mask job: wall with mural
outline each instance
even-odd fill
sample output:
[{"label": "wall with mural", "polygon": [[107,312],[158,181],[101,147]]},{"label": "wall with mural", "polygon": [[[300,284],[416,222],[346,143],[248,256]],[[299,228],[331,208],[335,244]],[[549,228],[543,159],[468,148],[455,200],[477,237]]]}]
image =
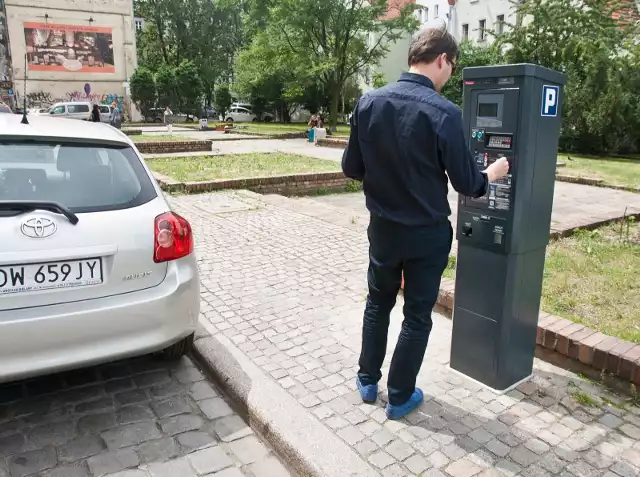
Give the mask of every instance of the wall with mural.
[{"label": "wall with mural", "polygon": [[75,0],[71,3],[66,0],[0,0],[5,3],[15,86],[16,98],[21,106],[25,96],[23,82],[26,73],[26,97],[29,108],[43,108],[59,101],[88,101],[101,104],[117,103],[134,121],[138,116],[128,103],[128,81],[137,66],[137,60],[133,27],[133,0]]}]

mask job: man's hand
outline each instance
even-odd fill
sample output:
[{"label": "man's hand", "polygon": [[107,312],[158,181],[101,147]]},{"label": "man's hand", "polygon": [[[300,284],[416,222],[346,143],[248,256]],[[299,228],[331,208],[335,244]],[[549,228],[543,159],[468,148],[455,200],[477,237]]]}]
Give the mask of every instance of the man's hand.
[{"label": "man's hand", "polygon": [[486,172],[489,182],[493,182],[500,179],[509,173],[509,164],[507,158],[502,157],[488,167],[485,172]]}]

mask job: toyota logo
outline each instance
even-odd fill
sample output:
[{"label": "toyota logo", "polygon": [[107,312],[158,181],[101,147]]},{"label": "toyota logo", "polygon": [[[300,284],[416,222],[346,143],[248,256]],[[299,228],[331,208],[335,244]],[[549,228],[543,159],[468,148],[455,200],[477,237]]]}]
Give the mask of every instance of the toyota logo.
[{"label": "toyota logo", "polygon": [[37,217],[26,220],[22,223],[21,228],[22,233],[27,236],[33,238],[45,238],[54,234],[57,229],[56,223],[49,219],[44,217]]}]

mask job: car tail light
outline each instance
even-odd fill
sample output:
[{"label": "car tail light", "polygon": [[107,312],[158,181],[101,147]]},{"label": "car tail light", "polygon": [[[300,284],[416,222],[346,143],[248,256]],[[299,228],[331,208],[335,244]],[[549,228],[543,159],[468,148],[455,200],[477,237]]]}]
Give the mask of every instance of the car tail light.
[{"label": "car tail light", "polygon": [[171,212],[167,212],[156,217],[154,231],[154,262],[159,263],[179,259],[192,253],[193,249],[193,239],[191,226],[186,219],[175,213]]}]

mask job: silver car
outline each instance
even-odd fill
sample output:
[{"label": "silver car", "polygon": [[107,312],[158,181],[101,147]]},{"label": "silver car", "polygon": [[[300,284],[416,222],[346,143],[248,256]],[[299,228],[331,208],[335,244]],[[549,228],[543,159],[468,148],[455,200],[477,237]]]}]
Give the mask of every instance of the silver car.
[{"label": "silver car", "polygon": [[191,227],[184,218],[172,212],[162,193],[132,142],[121,132],[105,124],[78,121],[71,129],[67,120],[44,116],[28,116],[28,124],[22,124],[20,115],[0,115],[0,382],[159,351],[169,358],[178,358],[190,350],[199,313],[199,282]]}]

